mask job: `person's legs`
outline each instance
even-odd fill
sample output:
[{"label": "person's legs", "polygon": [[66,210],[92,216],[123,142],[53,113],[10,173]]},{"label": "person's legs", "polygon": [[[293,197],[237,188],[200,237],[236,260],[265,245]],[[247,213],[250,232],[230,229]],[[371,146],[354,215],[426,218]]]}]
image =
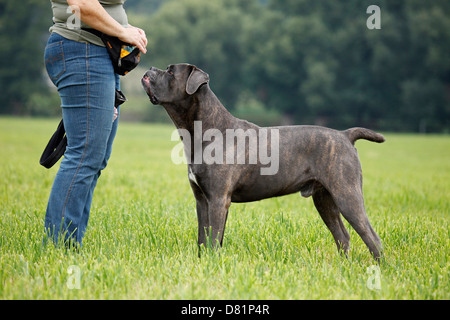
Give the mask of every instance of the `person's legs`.
[{"label": "person's legs", "polygon": [[117,77],[114,72],[106,49],[91,44],[79,43],[55,36],[59,42],[54,39],[50,49],[59,48],[63,57],[64,72],[59,72],[52,70],[53,65],[47,57],[53,57],[58,54],[51,51],[48,55],[46,50],[46,66],[49,71],[49,75],[57,87],[61,98],[64,124],[68,141],[66,151],[53,185],[48,204],[45,220],[45,228],[47,233],[53,237],[53,241],[57,243],[59,235],[64,234],[64,240],[70,239],[80,244],[87,225],[94,190],[101,170],[105,168],[111,152],[112,144],[117,128],[118,119],[113,124],[114,100]]},{"label": "person's legs", "polygon": [[[113,123],[111,133],[108,140],[105,156],[99,171],[94,177],[93,181],[90,188],[83,212],[79,230],[80,228],[81,236],[83,237],[85,233],[89,218],[91,205],[92,203],[94,190],[97,184],[97,181],[101,174],[101,170],[102,170],[106,167],[112,152],[112,147],[115,136],[117,131],[119,119],[119,114],[117,118]],[[119,75],[116,74],[116,89],[120,91],[120,80]],[[120,115],[120,107],[118,107],[118,111]]]}]

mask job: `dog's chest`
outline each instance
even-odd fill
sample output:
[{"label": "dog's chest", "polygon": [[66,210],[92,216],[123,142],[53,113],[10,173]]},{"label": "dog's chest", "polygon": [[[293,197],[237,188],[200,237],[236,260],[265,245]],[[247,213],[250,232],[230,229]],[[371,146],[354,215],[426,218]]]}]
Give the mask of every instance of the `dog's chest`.
[{"label": "dog's chest", "polygon": [[188,177],[191,182],[198,186],[199,186],[197,179],[190,165],[188,168]]}]

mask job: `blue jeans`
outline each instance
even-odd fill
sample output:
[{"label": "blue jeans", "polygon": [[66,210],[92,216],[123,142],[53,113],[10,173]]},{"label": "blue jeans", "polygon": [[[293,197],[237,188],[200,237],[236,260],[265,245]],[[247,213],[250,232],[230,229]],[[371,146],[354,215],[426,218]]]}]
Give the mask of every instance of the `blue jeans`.
[{"label": "blue jeans", "polygon": [[46,211],[45,224],[46,237],[52,238],[55,243],[64,235],[64,241],[70,240],[80,245],[87,227],[94,190],[101,172],[106,166],[112,150],[113,141],[117,131],[118,119],[113,122],[115,95],[115,88],[119,89],[119,76],[114,73],[113,67],[106,48],[87,43],[81,43],[69,40],[53,32],[49,39],[45,51],[45,65],[50,78],[57,88],[61,99],[62,112],[68,145],[53,184]]}]

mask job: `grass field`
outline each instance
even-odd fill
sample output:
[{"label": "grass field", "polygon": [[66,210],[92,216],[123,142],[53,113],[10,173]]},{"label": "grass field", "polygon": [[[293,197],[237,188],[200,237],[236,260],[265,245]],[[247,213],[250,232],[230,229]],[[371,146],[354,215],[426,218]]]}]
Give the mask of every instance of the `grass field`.
[{"label": "grass field", "polygon": [[382,239],[386,258],[378,269],[363,242],[345,221],[351,235],[351,247],[348,259],[341,258],[337,252],[332,236],[316,212],[311,199],[303,199],[298,194],[246,204],[233,204],[230,209],[223,246],[219,254],[208,251],[199,259],[196,243],[197,227],[194,198],[188,183],[186,166],[171,163],[170,152],[176,142],[169,141],[173,126],[121,123],[109,167],[103,173],[96,190],[88,228],[79,254],[49,246],[43,249],[42,243],[44,214],[51,186],[59,164],[48,171],[38,164],[40,155],[59,120],[0,118],[0,299],[450,299],[449,265],[450,231],[450,136],[398,135],[386,134],[387,142],[381,145],[363,141],[356,143],[363,167],[365,202],[370,221]]}]

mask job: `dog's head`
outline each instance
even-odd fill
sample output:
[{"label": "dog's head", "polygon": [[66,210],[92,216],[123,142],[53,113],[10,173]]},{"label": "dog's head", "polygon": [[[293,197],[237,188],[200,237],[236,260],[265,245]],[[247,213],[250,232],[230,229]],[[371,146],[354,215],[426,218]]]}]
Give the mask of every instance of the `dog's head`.
[{"label": "dog's head", "polygon": [[153,104],[162,104],[160,105],[175,103],[185,100],[190,96],[194,95],[201,86],[209,82],[209,75],[194,65],[186,64],[176,64],[168,66],[166,70],[162,70],[152,67],[145,73],[141,81],[142,84],[150,99]]}]

